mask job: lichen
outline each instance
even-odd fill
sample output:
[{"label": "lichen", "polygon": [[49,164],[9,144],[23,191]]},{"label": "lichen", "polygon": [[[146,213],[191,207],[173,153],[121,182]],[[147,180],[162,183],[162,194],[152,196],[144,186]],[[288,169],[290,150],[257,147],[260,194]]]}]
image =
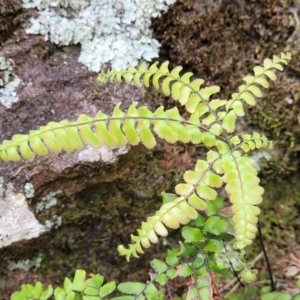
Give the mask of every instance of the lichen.
[{"label": "lichen", "polygon": [[158,56],[159,42],[151,37],[152,33],[149,27],[151,22],[151,17],[156,17],[160,15],[160,11],[166,10],[176,0],[155,0],[149,1],[141,0],[137,1],[129,0],[118,0],[114,1],[102,0],[93,0],[89,1],[85,0],[77,1],[60,0],[54,1],[32,0],[22,0],[23,7],[28,8],[37,8],[40,12],[39,18],[31,18],[31,26],[26,29],[26,32],[30,34],[40,34],[44,35],[45,39],[60,45],[81,44],[81,53],[79,57],[79,61],[86,65],[92,71],[99,71],[103,63],[111,62],[113,68],[118,69],[132,65],[136,65],[139,59],[143,59],[149,61]]},{"label": "lichen", "polygon": [[62,217],[60,216],[54,215],[50,220],[46,220],[45,223],[46,228],[49,230],[54,229],[52,228],[56,229],[62,225]]},{"label": "lichen", "polygon": [[8,263],[8,269],[9,271],[16,270],[23,270],[27,272],[33,267],[36,269],[40,267],[41,265],[42,260],[42,256],[40,253],[39,255],[35,257],[32,259],[19,260],[17,263],[10,261]]},{"label": "lichen", "polygon": [[78,157],[79,161],[88,162],[95,162],[100,160],[106,164],[110,164],[115,163],[118,159],[119,155],[121,155],[127,153],[129,146],[120,147],[112,148],[107,146],[103,146],[100,148],[94,148],[90,146],[86,146],[83,150],[78,153]]},{"label": "lichen", "polygon": [[50,193],[43,197],[39,203],[37,203],[36,208],[36,212],[40,212],[46,209],[48,209],[56,205],[57,203],[57,196],[62,194],[62,190],[59,190],[55,192],[50,192]]},{"label": "lichen", "polygon": [[267,161],[268,163],[272,157],[270,153],[262,150],[258,151],[254,151],[251,155],[251,160],[252,158],[254,162],[253,165],[258,171],[261,171],[261,167],[262,161]]},{"label": "lichen", "polygon": [[9,108],[13,105],[12,104],[17,102],[18,100],[17,94],[16,94],[15,90],[20,83],[21,83],[21,79],[16,75],[13,72],[14,61],[11,59],[6,59],[5,57],[1,56],[0,57],[0,101],[5,107]]},{"label": "lichen", "polygon": [[29,182],[27,182],[24,186],[24,193],[26,198],[32,198],[34,195],[35,190],[34,189],[33,185]]}]

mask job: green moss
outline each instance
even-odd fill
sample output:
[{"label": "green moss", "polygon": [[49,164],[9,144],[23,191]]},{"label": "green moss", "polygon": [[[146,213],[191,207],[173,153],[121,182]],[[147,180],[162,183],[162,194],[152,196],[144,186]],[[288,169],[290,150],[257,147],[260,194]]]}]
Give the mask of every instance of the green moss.
[{"label": "green moss", "polygon": [[[262,213],[259,217],[261,225],[263,240],[272,266],[274,266],[280,257],[283,257],[299,244],[299,229],[300,195],[299,184],[300,176],[299,174],[287,180],[269,181],[264,187],[265,189],[264,200],[261,206]],[[251,258],[256,257],[261,250],[258,239],[257,238],[254,244],[247,248],[247,256]],[[261,280],[265,279],[269,276],[262,270],[259,274]]]},{"label": "green moss", "polygon": [[262,61],[263,57],[270,56],[285,49],[291,51],[293,59],[289,68],[290,72],[284,74],[285,78],[276,82],[274,88],[265,93],[265,97],[259,100],[257,105],[247,113],[241,124],[242,130],[253,129],[266,134],[269,139],[276,141],[273,159],[269,166],[265,169],[264,176],[270,175],[274,177],[286,175],[299,169],[300,136],[299,113],[300,90],[298,76],[300,69],[299,61],[300,47],[300,30],[296,28],[296,21],[289,10],[294,1],[263,1],[255,0],[250,2],[240,1],[223,2],[183,0],[175,3],[162,18],[155,20],[153,24],[154,34],[162,45],[160,53],[160,61],[169,60],[172,66],[181,65],[185,71],[193,71],[196,76],[205,79],[207,85],[218,84],[221,88],[220,99],[226,99],[236,88],[240,84],[241,76],[249,74],[253,60]]}]

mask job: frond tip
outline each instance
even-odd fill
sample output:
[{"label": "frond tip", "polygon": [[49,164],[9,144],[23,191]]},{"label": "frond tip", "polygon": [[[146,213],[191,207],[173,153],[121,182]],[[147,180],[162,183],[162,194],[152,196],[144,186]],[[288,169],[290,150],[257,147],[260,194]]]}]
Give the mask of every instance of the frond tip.
[{"label": "frond tip", "polygon": [[226,184],[225,189],[230,196],[230,201],[233,205],[232,210],[234,214],[233,219],[235,226],[235,232],[236,246],[238,249],[242,249],[251,244],[257,231],[256,225],[258,221],[257,217],[260,213],[260,209],[256,206],[262,202],[262,194],[264,193],[264,189],[259,184],[260,180],[257,176],[257,171],[253,166],[253,160],[248,157],[243,156],[238,152],[236,151],[231,154],[225,155],[222,158],[224,175],[223,179]]},{"label": "frond tip", "polygon": [[226,113],[222,112],[218,115],[222,121],[222,126],[228,133],[232,133],[235,128],[235,123],[238,116],[244,116],[243,104],[246,103],[251,106],[256,105],[256,98],[260,98],[263,97],[262,88],[269,89],[269,84],[268,79],[274,81],[276,80],[276,75],[274,71],[276,70],[283,71],[283,65],[286,65],[291,58],[291,53],[287,52],[288,53],[281,53],[280,57],[274,55],[272,60],[268,58],[264,60],[263,66],[258,66],[254,67],[254,75],[249,75],[244,77],[242,81],[246,82],[238,87],[238,92],[232,94],[230,99],[226,102]]}]

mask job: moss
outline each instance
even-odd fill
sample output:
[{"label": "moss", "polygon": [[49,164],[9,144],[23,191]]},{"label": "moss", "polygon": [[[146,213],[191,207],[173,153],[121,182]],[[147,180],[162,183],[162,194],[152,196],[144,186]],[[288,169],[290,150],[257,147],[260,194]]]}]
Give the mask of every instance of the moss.
[{"label": "moss", "polygon": [[202,1],[182,0],[176,2],[162,18],[156,19],[153,23],[154,35],[162,45],[160,53],[160,61],[169,60],[172,66],[182,65],[185,71],[193,71],[196,76],[205,79],[207,85],[218,84],[221,88],[220,99],[228,98],[241,82],[241,78],[250,72],[256,63],[261,63],[265,57],[269,57],[284,50],[290,50],[294,58],[288,71],[284,73],[284,78],[276,81],[276,84],[254,108],[246,112],[246,117],[241,121],[243,130],[257,130],[263,132],[271,139],[276,141],[272,164],[265,174],[275,177],[282,173],[286,175],[299,169],[300,131],[298,118],[300,101],[298,74],[300,69],[298,59],[300,52],[300,32],[290,10],[291,1],[264,1],[254,0],[250,2],[240,1]]},{"label": "moss", "polygon": [[[263,239],[272,268],[276,268],[276,263],[279,259],[292,251],[296,250],[299,244],[300,228],[299,224],[300,200],[300,192],[298,185],[300,179],[300,175],[298,174],[286,180],[269,181],[264,187],[265,189],[264,200],[261,206],[262,213],[259,217],[261,225]],[[247,248],[247,256],[249,260],[257,256],[261,249],[257,238],[254,244]],[[260,270],[259,275],[261,280],[265,280],[268,276],[265,272],[263,267],[259,267]]]},{"label": "moss", "polygon": [[[134,259],[128,264],[124,258],[119,256],[117,249],[117,244],[126,244],[130,242],[130,234],[134,232],[145,218],[159,207],[162,200],[160,194],[164,190],[172,192],[174,186],[181,178],[180,171],[176,170],[177,161],[172,161],[179,158],[183,167],[191,163],[191,158],[187,159],[187,149],[179,145],[168,146],[161,142],[153,153],[142,147],[133,148],[128,154],[121,158],[116,171],[115,166],[111,172],[122,174],[117,180],[110,180],[110,173],[108,169],[107,177],[100,180],[99,184],[94,185],[81,192],[71,201],[61,194],[56,205],[40,212],[39,216],[43,223],[58,214],[62,219],[62,226],[41,237],[39,241],[38,250],[44,256],[40,267],[35,273],[35,278],[30,279],[30,273],[23,279],[27,283],[31,283],[37,280],[55,285],[62,282],[65,276],[71,277],[76,269],[84,269],[88,272],[103,274],[107,280],[149,280],[148,272],[150,259],[162,257],[167,249],[172,245],[177,245],[179,231],[172,233],[167,240],[167,246],[162,240],[146,252],[142,259]],[[27,242],[32,246],[27,246],[28,254],[20,249],[14,249],[14,260],[18,261],[20,257],[30,257],[37,247],[36,242],[34,240]],[[8,253],[1,253],[7,257]]]},{"label": "moss", "polygon": [[11,0],[3,0],[2,2],[1,0],[0,15],[0,33],[1,31],[0,40],[0,45],[5,42],[5,40],[9,38],[12,34],[17,26],[19,25],[21,21],[18,15],[21,11],[21,7],[15,1]]}]

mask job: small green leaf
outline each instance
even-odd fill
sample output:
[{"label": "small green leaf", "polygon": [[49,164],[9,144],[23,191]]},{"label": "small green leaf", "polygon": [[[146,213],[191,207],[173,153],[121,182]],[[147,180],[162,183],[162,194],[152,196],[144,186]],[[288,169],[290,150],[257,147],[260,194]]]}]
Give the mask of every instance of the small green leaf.
[{"label": "small green leaf", "polygon": [[199,228],[196,228],[188,226],[184,226],[182,230],[182,235],[185,240],[185,242],[190,243],[194,243],[201,242],[205,240],[205,238],[202,232]]},{"label": "small green leaf", "polygon": [[157,300],[161,299],[160,294],[161,294],[161,290],[160,292],[153,283],[149,283],[151,284],[148,284],[144,292],[145,295],[147,300]]},{"label": "small green leaf", "polygon": [[43,290],[43,286],[41,282],[36,282],[36,283],[33,290],[32,291],[32,295],[34,299],[39,299],[41,294]]},{"label": "small green leaf", "polygon": [[241,101],[235,101],[232,105],[232,107],[237,116],[243,117],[245,114],[243,107],[243,105]]},{"label": "small green leaf", "polygon": [[180,66],[178,66],[174,68],[170,73],[170,74],[176,78],[179,78],[180,76],[180,72],[183,68]]},{"label": "small green leaf", "polygon": [[209,107],[210,105],[211,109],[215,111],[216,110],[220,107],[225,105],[227,101],[226,100],[214,99],[215,100],[211,100],[209,103]]},{"label": "small green leaf", "polygon": [[241,143],[241,141],[239,137],[237,136],[233,136],[235,137],[231,138],[230,143],[231,141],[231,145],[232,144],[235,146]]},{"label": "small green leaf", "polygon": [[223,207],[223,198],[218,196],[215,200],[209,201],[206,203],[208,204],[207,213],[208,216],[216,215]]},{"label": "small green leaf", "polygon": [[193,184],[180,183],[182,184],[178,184],[175,186],[175,190],[178,195],[185,196],[191,193],[192,192],[194,188]]},{"label": "small green leaf", "polygon": [[269,84],[267,80],[263,77],[259,77],[255,79],[255,83],[257,83],[264,87],[265,88],[269,88]]},{"label": "small green leaf", "polygon": [[185,105],[188,102],[190,94],[191,94],[192,90],[189,86],[183,86],[180,91],[180,96],[179,101],[181,105]]},{"label": "small green leaf", "polygon": [[185,83],[190,83],[190,77],[194,74],[191,72],[187,72],[183,74],[181,78],[181,80]]},{"label": "small green leaf", "polygon": [[194,193],[188,198],[188,203],[194,208],[198,210],[203,211],[207,209],[207,204],[204,200],[200,198]]},{"label": "small green leaf", "polygon": [[264,72],[264,76],[265,75],[271,79],[273,81],[275,81],[277,77],[276,76],[276,75],[273,71],[269,70],[268,70]]},{"label": "small green leaf", "polygon": [[190,84],[190,85],[194,90],[199,91],[199,90],[201,86],[204,82],[204,80],[199,78],[200,79],[194,79]]},{"label": "small green leaf", "polygon": [[208,171],[204,176],[203,182],[208,186],[212,187],[219,188],[223,185],[223,181],[220,176],[216,174],[211,172],[212,171]]},{"label": "small green leaf", "polygon": [[192,269],[190,265],[186,263],[184,263],[182,264],[177,267],[177,274],[181,277],[186,277],[191,275],[193,270]]},{"label": "small green leaf", "polygon": [[192,92],[189,96],[188,100],[185,104],[186,110],[191,113],[194,113],[196,110],[200,101],[202,100],[198,94]]},{"label": "small green leaf", "polygon": [[200,299],[203,300],[211,300],[212,298],[212,290],[210,278],[207,276],[197,277],[197,284],[199,291]]},{"label": "small green leaf", "polygon": [[171,94],[172,98],[176,101],[180,99],[181,92],[180,91],[183,85],[184,84],[178,81],[175,81],[175,82],[170,85],[172,85],[171,88]]},{"label": "small green leaf", "polygon": [[251,85],[248,87],[248,91],[249,91],[256,97],[262,97],[262,93],[260,89],[260,88],[255,85]]},{"label": "small green leaf", "polygon": [[43,291],[40,297],[40,300],[45,300],[49,299],[52,295],[53,293],[53,289],[51,285],[49,285],[45,291]]},{"label": "small green leaf", "polygon": [[237,117],[236,113],[232,110],[228,113],[227,113],[223,119],[222,127],[228,132],[226,133],[232,133],[235,129],[235,124]]},{"label": "small green leaf", "polygon": [[200,214],[199,214],[197,218],[198,219],[193,220],[188,224],[191,226],[196,227],[200,227],[204,226],[206,220],[204,216]]},{"label": "small green leaf", "polygon": [[82,292],[84,290],[85,286],[84,282],[86,277],[86,272],[83,270],[76,270],[73,282],[72,289],[75,291]]},{"label": "small green leaf", "polygon": [[167,275],[169,279],[174,279],[176,276],[176,270],[173,268],[169,269],[166,273],[166,275]]},{"label": "small green leaf", "polygon": [[208,87],[201,89],[199,93],[201,97],[205,100],[209,100],[210,96],[214,94],[219,92],[220,91],[220,87],[218,86],[211,86],[209,87]]},{"label": "small green leaf", "polygon": [[250,93],[246,91],[242,93],[240,97],[240,98],[244,100],[248,105],[253,106],[256,104],[255,97]]},{"label": "small green leaf", "polygon": [[65,291],[61,288],[57,287],[54,292],[54,296],[55,300],[65,300],[66,295]]},{"label": "small green leaf", "polygon": [[167,250],[167,252],[166,261],[169,266],[174,266],[178,265],[179,261],[179,258],[176,256],[179,254],[180,250],[180,248],[175,248],[170,250]]},{"label": "small green leaf", "polygon": [[72,283],[70,279],[69,278],[65,278],[64,283],[64,289],[66,293],[69,293],[72,289]]},{"label": "small green leaf", "polygon": [[171,78],[173,77],[168,77],[168,76],[165,78],[164,79],[161,86],[162,90],[163,93],[167,96],[169,96],[171,93],[170,86],[170,82],[175,79]]},{"label": "small green leaf", "polygon": [[224,246],[222,242],[218,240],[214,239],[210,239],[205,245],[203,249],[204,251],[211,252],[219,252],[223,250]]},{"label": "small green leaf", "polygon": [[205,200],[212,200],[216,199],[217,195],[217,192],[213,189],[204,184],[205,183],[201,183],[197,186],[196,190],[199,197],[204,199]]},{"label": "small green leaf", "polygon": [[112,282],[107,283],[100,288],[100,293],[99,293],[102,298],[110,294],[116,289],[116,285],[114,281],[110,281]]},{"label": "small green leaf", "polygon": [[211,147],[215,145],[216,141],[216,136],[210,132],[203,132],[201,136],[203,144],[208,147]]},{"label": "small green leaf", "polygon": [[172,202],[177,198],[177,195],[163,192],[161,193],[162,199],[162,203],[164,204]]},{"label": "small green leaf", "polygon": [[180,253],[177,255],[182,258],[187,258],[195,256],[199,251],[198,247],[193,243],[189,244],[190,243],[180,242],[179,241],[180,247]]},{"label": "small green leaf", "polygon": [[286,292],[273,292],[271,293],[265,294],[261,296],[261,300],[290,300],[294,298],[288,293]]},{"label": "small green leaf", "polygon": [[228,229],[228,223],[223,219],[222,219],[218,216],[212,216],[207,219],[207,220],[204,227],[204,231],[211,233],[215,235],[219,235],[224,232]]},{"label": "small green leaf", "polygon": [[166,274],[162,273],[155,277],[155,281],[161,285],[165,285],[168,281],[169,279]]},{"label": "small green leaf", "polygon": [[202,172],[206,171],[209,166],[208,162],[204,160],[198,160],[196,165],[195,170],[197,172]]},{"label": "small green leaf", "polygon": [[118,285],[117,289],[121,292],[127,294],[133,295],[137,295],[141,293],[142,293],[145,288],[146,285],[142,283],[138,282],[126,282]]},{"label": "small green leaf", "polygon": [[154,259],[153,261],[152,259],[151,265],[154,270],[159,274],[160,274],[166,271],[168,268],[167,264],[163,262],[164,261],[158,259]]},{"label": "small green leaf", "polygon": [[198,212],[185,201],[181,202],[178,206],[178,207],[185,215],[191,219],[196,219],[198,216]]}]

